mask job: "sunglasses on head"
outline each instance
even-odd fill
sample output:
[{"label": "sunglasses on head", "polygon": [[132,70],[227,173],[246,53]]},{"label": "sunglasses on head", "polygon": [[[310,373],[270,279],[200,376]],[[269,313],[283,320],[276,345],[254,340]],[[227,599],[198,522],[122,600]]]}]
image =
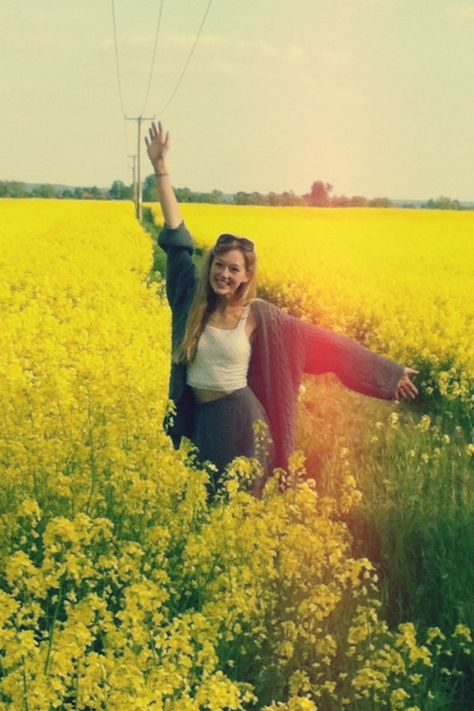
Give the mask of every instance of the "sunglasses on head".
[{"label": "sunglasses on head", "polygon": [[250,240],[244,237],[240,237],[236,235],[229,233],[224,233],[219,236],[216,242],[216,246],[222,245],[226,245],[236,243],[244,249],[250,251],[254,251],[254,243]]}]

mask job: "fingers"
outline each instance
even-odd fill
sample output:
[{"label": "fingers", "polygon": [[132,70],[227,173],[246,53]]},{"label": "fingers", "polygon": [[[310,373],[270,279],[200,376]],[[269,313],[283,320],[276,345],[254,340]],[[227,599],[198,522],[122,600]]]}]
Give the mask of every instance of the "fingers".
[{"label": "fingers", "polygon": [[414,384],[410,381],[408,379],[404,392],[406,397],[409,398],[414,399],[418,394],[418,390]]},{"label": "fingers", "polygon": [[397,389],[397,398],[402,397],[405,399],[413,399],[417,396],[419,391],[415,385],[410,379],[409,375],[416,375],[420,372],[410,367],[405,367],[403,371],[402,377],[398,384]]},{"label": "fingers", "polygon": [[153,124],[154,130],[154,135],[160,139],[160,141],[163,141],[163,135],[164,133],[161,121],[158,121],[157,126],[157,128],[154,122]]},{"label": "fingers", "polygon": [[153,120],[149,129],[149,140],[145,136],[145,141],[147,146],[157,140],[167,146],[169,143],[169,132],[164,132],[161,121],[158,121],[157,125]]},{"label": "fingers", "polygon": [[405,399],[413,399],[417,396],[419,391],[406,374],[399,382],[397,389],[397,398],[403,397]]},{"label": "fingers", "polygon": [[407,383],[403,385],[402,385],[400,389],[401,394],[404,399],[413,399],[417,396],[418,392],[417,388],[411,383]]}]

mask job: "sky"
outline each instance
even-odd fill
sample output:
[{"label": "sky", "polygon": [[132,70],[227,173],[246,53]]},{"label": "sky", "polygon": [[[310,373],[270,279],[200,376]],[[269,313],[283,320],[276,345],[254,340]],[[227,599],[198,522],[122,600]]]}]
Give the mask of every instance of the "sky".
[{"label": "sky", "polygon": [[[0,0],[0,180],[107,187],[115,180],[132,181],[132,155],[137,153],[137,123],[123,117],[159,117],[172,136],[168,163],[174,184],[198,190],[308,193],[315,179],[331,183],[335,195],[421,199],[442,196],[474,201],[474,0],[213,0],[192,59],[172,102],[163,110],[175,88],[210,0],[164,0],[155,66],[145,106],[160,0],[114,0],[123,108],[119,96],[114,40],[112,0],[82,0],[73,4],[59,0]],[[142,140],[142,174],[152,173]]]}]

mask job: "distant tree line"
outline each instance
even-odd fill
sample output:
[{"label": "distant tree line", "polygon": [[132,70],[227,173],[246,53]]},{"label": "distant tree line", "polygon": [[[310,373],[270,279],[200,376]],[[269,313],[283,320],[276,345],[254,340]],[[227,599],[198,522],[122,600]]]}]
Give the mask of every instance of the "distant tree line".
[{"label": "distant tree line", "polygon": [[[317,207],[390,207],[394,204],[389,198],[383,197],[368,199],[362,196],[354,196],[350,197],[342,196],[332,196],[331,194],[333,187],[330,183],[325,183],[321,181],[315,181],[312,185],[310,192],[303,196],[304,204]],[[437,200],[431,199],[420,205],[421,208],[428,209],[460,210],[465,209],[459,200],[441,196]],[[414,207],[414,204],[408,204],[403,207]]]},{"label": "distant tree line", "polygon": [[465,209],[458,199],[453,199],[441,195],[437,200],[430,199],[426,203],[422,204],[422,208],[429,209],[438,209],[457,210],[461,210]]},{"label": "distant tree line", "polygon": [[64,188],[50,184],[30,185],[20,181],[0,181],[0,197],[21,198],[38,197],[36,198],[93,199],[106,199],[111,198],[110,194],[111,190],[106,190],[98,188],[97,186],[85,187]]},{"label": "distant tree line", "polygon": [[[288,206],[341,207],[390,207],[393,203],[387,198],[377,198],[370,200],[361,196],[345,197],[330,196],[332,188],[331,184],[316,180],[313,184],[309,193],[304,195],[297,195],[292,191],[286,191],[282,193],[271,192],[267,194],[254,191],[250,192],[239,191],[231,195],[226,195],[217,189],[206,193],[193,191],[188,188],[175,188],[175,192],[179,202],[229,203],[239,205]],[[143,199],[147,202],[153,202],[157,200],[156,182],[152,174],[145,179],[143,191]]]},{"label": "distant tree line", "polygon": [[[209,192],[194,191],[186,187],[174,189],[179,202],[248,205],[277,206],[344,207],[390,207],[394,204],[389,198],[381,197],[370,199],[358,195],[350,197],[332,195],[333,186],[329,183],[321,181],[314,181],[308,194],[297,195],[292,191],[266,193],[239,191],[230,195],[216,189]],[[29,197],[75,199],[133,200],[133,185],[126,185],[122,180],[115,180],[109,189],[94,186],[69,188],[46,184],[32,186],[20,181],[0,181],[0,197],[21,198]],[[426,209],[436,209],[457,210],[468,209],[459,200],[441,196],[437,199],[431,199],[417,206]],[[143,202],[154,202],[158,199],[154,174],[145,178],[143,186]],[[403,207],[416,207],[413,203],[408,203]]]}]

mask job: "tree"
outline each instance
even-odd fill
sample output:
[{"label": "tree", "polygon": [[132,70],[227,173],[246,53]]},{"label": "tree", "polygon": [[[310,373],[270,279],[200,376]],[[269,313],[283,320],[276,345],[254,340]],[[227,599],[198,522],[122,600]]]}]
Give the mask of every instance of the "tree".
[{"label": "tree", "polygon": [[378,198],[374,198],[369,201],[369,206],[372,207],[391,207],[393,204],[390,199],[382,197],[376,197]]},{"label": "tree", "polygon": [[238,192],[234,194],[233,203],[239,205],[246,205],[251,204],[251,198],[250,194],[243,191],[238,191]]},{"label": "tree", "polygon": [[29,194],[25,183],[18,181],[6,181],[6,196],[14,198],[18,198],[27,197]]},{"label": "tree", "polygon": [[32,191],[32,196],[42,198],[52,198],[57,197],[56,189],[53,185],[49,184],[43,184],[35,187]]},{"label": "tree", "polygon": [[96,186],[91,186],[93,187],[86,188],[86,195],[83,197],[88,197],[88,198],[97,200],[103,198],[103,194],[101,190]]},{"label": "tree", "polygon": [[119,180],[115,180],[112,185],[107,194],[110,199],[121,200],[131,200],[133,196],[133,188],[130,186],[126,186],[123,181]]},{"label": "tree", "polygon": [[309,205],[317,207],[325,207],[329,206],[331,201],[330,194],[333,188],[331,184],[320,181],[314,181],[311,187],[311,190],[308,196],[308,201]]},{"label": "tree", "polygon": [[340,196],[334,196],[331,201],[331,205],[335,207],[349,207],[350,205],[350,198],[344,195]]},{"label": "tree", "polygon": [[210,193],[204,193],[203,196],[204,200],[202,201],[212,204],[220,204],[224,202],[224,195],[222,191],[215,189]]},{"label": "tree", "polygon": [[156,202],[158,199],[156,184],[156,179],[153,173],[145,178],[142,190],[142,198],[144,202]]},{"label": "tree", "polygon": [[249,193],[242,191],[238,191],[234,196],[233,200],[234,204],[243,205],[263,205],[268,204],[266,197],[257,191]]},{"label": "tree", "polygon": [[178,202],[182,202],[186,203],[195,202],[194,198],[195,194],[187,187],[177,188],[175,190],[176,198]]},{"label": "tree", "polygon": [[426,202],[422,204],[422,208],[428,209],[457,210],[462,209],[462,206],[458,199],[453,200],[450,198],[445,196],[441,196],[435,200],[431,199]]},{"label": "tree", "polygon": [[354,196],[350,198],[350,206],[353,207],[366,207],[368,204],[368,199],[362,196]]}]

